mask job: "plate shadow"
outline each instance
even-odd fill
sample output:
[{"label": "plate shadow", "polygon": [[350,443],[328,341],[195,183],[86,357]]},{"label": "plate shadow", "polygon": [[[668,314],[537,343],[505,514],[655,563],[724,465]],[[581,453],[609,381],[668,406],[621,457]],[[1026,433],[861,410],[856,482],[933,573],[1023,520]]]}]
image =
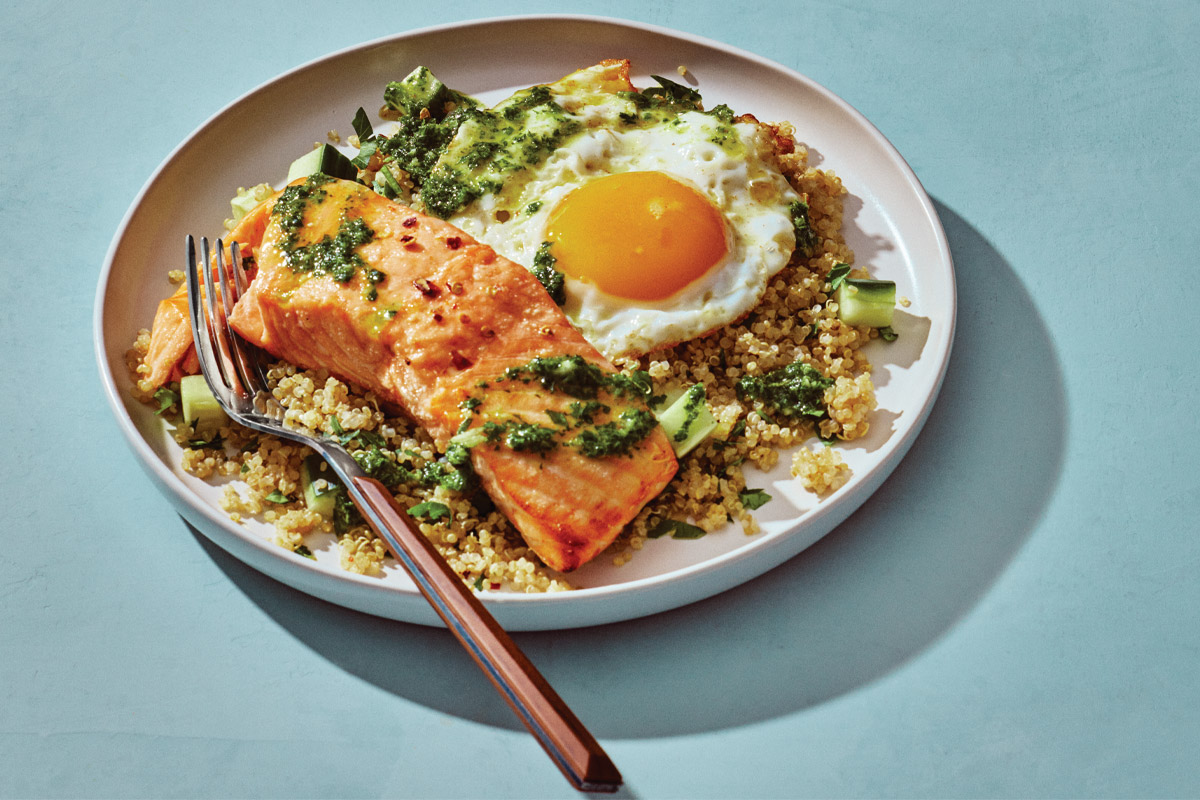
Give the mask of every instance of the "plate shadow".
[{"label": "plate shadow", "polygon": [[[1061,370],[1048,329],[1014,270],[978,230],[940,202],[936,207],[950,242],[958,276],[958,321],[954,351],[941,393],[924,429],[897,470],[855,514],[813,547],[755,580],[706,601],[643,619],[585,629],[514,634],[514,638],[596,736],[613,739],[674,736],[744,725],[801,711],[870,683],[916,657],[957,623],[993,585],[1038,523],[1058,481],[1064,456],[1067,410]],[[251,600],[324,659],[388,692],[447,714],[509,729],[521,726],[447,632],[373,617],[306,596],[242,564],[192,529],[214,561]]]}]

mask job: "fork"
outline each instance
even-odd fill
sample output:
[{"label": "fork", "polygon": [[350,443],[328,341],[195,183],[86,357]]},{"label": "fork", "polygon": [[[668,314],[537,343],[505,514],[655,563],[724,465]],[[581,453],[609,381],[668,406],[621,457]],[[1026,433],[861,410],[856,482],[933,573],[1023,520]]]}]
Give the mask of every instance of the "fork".
[{"label": "fork", "polygon": [[223,242],[217,238],[213,259],[207,238],[201,238],[201,266],[197,265],[195,239],[187,235],[187,286],[192,331],[201,370],[214,396],[232,420],[246,427],[308,445],[325,459],[359,510],[414,581],[420,591],[574,787],[582,791],[615,792],[621,784],[621,775],[606,753],[510,637],[399,506],[384,485],[368,476],[349,452],[334,440],[311,436],[284,426],[282,406],[270,395],[262,365],[262,352],[231,328],[227,318],[248,285],[236,241],[230,245],[230,269],[226,270]]}]

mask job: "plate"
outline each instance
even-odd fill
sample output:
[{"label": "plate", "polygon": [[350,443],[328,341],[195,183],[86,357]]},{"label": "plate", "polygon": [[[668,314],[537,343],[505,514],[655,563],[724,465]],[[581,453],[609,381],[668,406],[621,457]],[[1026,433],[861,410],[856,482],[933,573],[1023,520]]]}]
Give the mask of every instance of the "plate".
[{"label": "plate", "polygon": [[98,287],[94,322],[98,362],[110,404],[125,437],[147,472],[187,521],[235,557],[288,585],[340,605],[389,618],[428,625],[441,623],[398,567],[377,578],[342,572],[330,547],[313,562],[270,543],[267,526],[233,524],[218,506],[220,490],[188,475],[178,467],[178,449],[152,411],[130,397],[124,355],[140,328],[149,326],[158,301],[171,290],[164,272],[181,266],[185,234],[218,234],[236,187],[280,179],[291,161],[332,129],[349,133],[356,108],[378,109],[385,84],[425,64],[448,85],[492,103],[520,88],[550,81],[605,58],[630,58],[635,86],[654,85],[651,74],[674,76],[683,65],[709,108],[721,103],[765,121],[791,121],[816,166],[838,173],[848,190],[844,232],[858,259],[877,276],[894,280],[911,305],[897,310],[898,342],[872,345],[879,408],[868,436],[841,448],[854,477],[838,491],[820,501],[790,478],[786,453],[772,473],[747,475],[748,486],[765,489],[776,499],[756,512],[763,531],[751,537],[732,527],[697,540],[654,539],[627,564],[618,568],[603,556],[572,575],[578,591],[545,595],[488,592],[481,597],[508,630],[558,629],[608,623],[656,613],[709,597],[753,578],[804,550],[843,521],[873,493],[902,459],[924,423],[940,388],[950,353],[956,311],[953,267],[946,239],[930,199],[899,153],[865,118],[837,96],[798,73],[731,46],[658,27],[594,16],[503,17],[431,28],[361,44],[298,67],[239,98],[204,123],[168,156],[134,201],[111,244]]}]

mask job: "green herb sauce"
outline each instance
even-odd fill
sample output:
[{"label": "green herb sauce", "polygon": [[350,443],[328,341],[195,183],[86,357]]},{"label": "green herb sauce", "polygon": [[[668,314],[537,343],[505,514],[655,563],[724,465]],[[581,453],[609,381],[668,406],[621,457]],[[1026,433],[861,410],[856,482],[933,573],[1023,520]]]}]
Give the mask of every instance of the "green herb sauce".
[{"label": "green herb sauce", "polygon": [[584,429],[567,444],[577,447],[583,455],[593,458],[621,455],[628,455],[634,446],[645,438],[658,424],[657,420],[651,412],[643,409],[627,409],[619,414],[616,421]]},{"label": "green herb sauce", "polygon": [[556,304],[562,306],[565,301],[565,281],[563,273],[556,269],[556,259],[550,252],[551,243],[547,241],[540,245],[534,256],[532,273],[543,286]]},{"label": "green herb sauce", "polygon": [[[824,400],[824,391],[833,384],[833,380],[826,377],[813,367],[801,362],[796,362],[761,376],[745,376],[735,385],[738,396],[743,399],[757,400],[771,412],[790,417],[807,416],[821,419],[828,415]],[[756,412],[766,420],[771,420],[760,408]]]},{"label": "green herb sauce", "polygon": [[620,373],[608,373],[577,354],[551,357],[536,357],[525,365],[507,368],[501,379],[528,382],[536,379],[548,391],[565,394],[584,400],[595,399],[602,388],[619,397],[628,396],[646,399],[652,395],[652,386],[648,373],[640,371],[628,375]]}]

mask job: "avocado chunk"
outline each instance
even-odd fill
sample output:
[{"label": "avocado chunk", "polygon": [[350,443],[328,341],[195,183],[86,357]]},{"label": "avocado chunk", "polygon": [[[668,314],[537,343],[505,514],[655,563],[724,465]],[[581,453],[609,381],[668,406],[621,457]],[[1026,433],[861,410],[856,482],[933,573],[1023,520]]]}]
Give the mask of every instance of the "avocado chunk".
[{"label": "avocado chunk", "polygon": [[838,314],[840,319],[850,325],[864,325],[879,328],[891,326],[896,299],[896,284],[892,281],[864,279],[846,279],[834,293],[834,298],[838,305]]},{"label": "avocado chunk", "polygon": [[349,180],[357,180],[358,170],[348,157],[329,144],[324,144],[294,161],[289,168],[287,179],[288,184],[297,179],[317,173],[321,173],[331,177]]},{"label": "avocado chunk", "polygon": [[433,120],[442,120],[447,112],[447,104],[453,104],[457,107],[478,105],[477,101],[449,88],[426,67],[419,66],[401,81],[394,81],[387,84],[384,95],[385,103],[390,107],[408,115],[417,116],[426,108]]},{"label": "avocado chunk", "polygon": [[215,428],[228,422],[228,417],[211,391],[203,375],[190,375],[182,378],[180,382],[180,399],[184,421],[192,425],[195,430]]}]

